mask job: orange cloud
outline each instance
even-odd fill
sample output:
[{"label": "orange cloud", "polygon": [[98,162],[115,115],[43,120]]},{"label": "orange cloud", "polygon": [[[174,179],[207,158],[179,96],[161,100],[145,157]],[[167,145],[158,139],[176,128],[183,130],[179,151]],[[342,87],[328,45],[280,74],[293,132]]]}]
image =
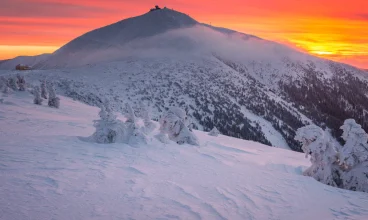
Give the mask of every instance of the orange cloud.
[{"label": "orange cloud", "polygon": [[[344,62],[368,69],[368,28],[368,14],[366,10],[368,6],[368,0],[350,0],[349,4],[338,0],[250,0],[221,0],[215,1],[205,0],[201,1],[187,0],[161,0],[160,4],[185,12],[199,21],[225,27],[271,40],[282,42],[287,42],[294,47],[322,57]],[[0,59],[10,58],[17,55],[30,55],[36,53],[48,52],[61,46],[76,37],[88,31],[126,18],[144,13],[158,1],[150,0],[63,0],[2,0],[0,10],[0,55]],[[22,49],[22,45],[32,47],[32,49]]]},{"label": "orange cloud", "polygon": [[30,46],[24,45],[20,46],[0,45],[0,51],[3,52],[11,57],[15,57],[21,55],[38,55],[42,53],[51,53],[57,50],[60,47],[50,46],[38,46],[40,45],[34,46]]}]

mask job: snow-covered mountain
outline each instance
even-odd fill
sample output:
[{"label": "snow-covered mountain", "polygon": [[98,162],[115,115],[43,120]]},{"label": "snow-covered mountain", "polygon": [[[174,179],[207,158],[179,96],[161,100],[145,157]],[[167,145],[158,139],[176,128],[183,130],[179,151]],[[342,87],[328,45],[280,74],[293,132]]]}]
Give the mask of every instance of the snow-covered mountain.
[{"label": "snow-covered mountain", "polygon": [[238,33],[229,29],[213,27],[205,24],[201,24],[187,15],[170,9],[165,9],[150,12],[140,16],[127,19],[89,32],[73,40],[59,49],[48,59],[47,63],[39,65],[39,68],[60,68],[82,66],[88,64],[94,64],[107,61],[122,60],[128,56],[145,54],[147,51],[153,53],[151,55],[156,56],[156,52],[166,53],[173,49],[174,56],[179,51],[191,56],[192,54],[204,49],[208,52],[208,47],[214,47],[210,42],[203,46],[203,41],[212,40],[210,39],[222,41],[221,37],[228,35],[238,35],[237,38],[245,40],[250,38],[259,39],[258,37]]},{"label": "snow-covered mountain", "polygon": [[[149,142],[136,147],[121,143],[109,144],[90,143],[83,140],[94,132],[93,121],[98,119],[98,108],[89,106],[62,96],[60,109],[51,108],[46,105],[33,105],[33,96],[26,92],[16,92],[0,98],[0,220],[47,219],[63,220],[68,219],[90,219],[94,220],[119,219],[221,219],[242,220],[246,219],[271,220],[349,219],[354,220],[366,220],[368,216],[368,197],[366,193],[344,190],[325,185],[301,174],[310,164],[303,154],[282,149],[271,148],[256,142],[242,140],[221,135],[217,137],[209,136],[206,132],[195,131],[201,146],[179,145],[171,141],[164,145],[154,137],[158,129],[148,136]],[[120,114],[119,118],[124,119]]]},{"label": "snow-covered mountain", "polygon": [[341,132],[339,128],[347,118],[353,118],[368,131],[368,78],[365,72],[353,67],[323,59],[299,52],[280,44],[230,30],[199,23],[187,15],[173,10],[163,9],[125,20],[87,33],[70,42],[48,57],[46,61],[35,65],[39,70],[33,70],[26,76],[31,80],[38,80],[45,77],[58,82],[59,91],[66,95],[93,105],[98,105],[108,97],[118,111],[124,102],[129,102],[134,106],[143,101],[148,102],[152,107],[156,117],[167,108],[174,105],[185,107],[195,126],[201,130],[209,131],[215,126],[224,134],[245,139],[258,141],[265,144],[300,151],[300,145],[294,139],[296,129],[306,124],[313,123],[328,129],[334,137],[341,137]]}]

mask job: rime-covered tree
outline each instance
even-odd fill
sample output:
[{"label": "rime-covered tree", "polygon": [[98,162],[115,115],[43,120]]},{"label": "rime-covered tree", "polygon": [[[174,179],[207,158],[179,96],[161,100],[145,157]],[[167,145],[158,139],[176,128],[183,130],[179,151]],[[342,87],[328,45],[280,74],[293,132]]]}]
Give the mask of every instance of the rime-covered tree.
[{"label": "rime-covered tree", "polygon": [[182,144],[187,143],[193,145],[199,145],[199,143],[197,137],[190,131],[189,130],[187,126],[187,116],[185,112],[181,109],[176,107],[173,107],[170,109],[161,117],[160,122],[160,132],[163,134],[168,134],[169,139],[178,143],[178,144]]},{"label": "rime-covered tree", "polygon": [[341,127],[343,131],[342,137],[346,142],[344,146],[340,151],[340,163],[345,165],[348,170],[355,166],[363,162],[368,160],[368,144],[367,146],[368,137],[367,133],[362,129],[361,125],[357,124],[354,119],[347,119]]},{"label": "rime-covered tree", "polygon": [[33,93],[34,97],[34,104],[41,105],[42,105],[43,100],[40,95],[40,90],[39,86],[35,86],[37,87],[34,87]]},{"label": "rime-covered tree", "polygon": [[9,77],[11,78],[8,78],[8,87],[10,87],[10,89],[14,90],[12,91],[17,91],[18,89],[18,87],[16,81],[13,77]]},{"label": "rime-covered tree", "polygon": [[5,83],[6,86],[6,79],[2,76],[0,76],[0,90],[2,91]]},{"label": "rime-covered tree", "polygon": [[155,134],[156,139],[165,144],[169,144],[170,142],[169,138],[168,138],[167,134],[161,132],[159,133],[156,135]]},{"label": "rime-covered tree", "polygon": [[8,94],[10,91],[10,89],[8,85],[8,81],[5,77],[1,76],[0,77],[0,91],[5,94]]},{"label": "rime-covered tree", "polygon": [[221,134],[215,126],[208,134],[211,136],[217,136]]},{"label": "rime-covered tree", "polygon": [[193,132],[189,130],[189,129],[182,121],[178,121],[176,124],[175,129],[178,135],[174,138],[178,144],[183,144],[188,143],[186,144],[194,145],[198,146],[199,144],[198,138],[195,136]]},{"label": "rime-covered tree", "polygon": [[104,101],[106,102],[100,106],[100,111],[99,113],[100,119],[94,121],[94,126],[96,130],[92,136],[92,138],[95,142],[104,144],[108,143],[123,142],[124,138],[124,126],[122,122],[118,120],[116,116],[112,110],[110,105],[108,101]]},{"label": "rime-covered tree", "polygon": [[155,125],[152,121],[151,119],[150,110],[148,106],[147,106],[142,102],[141,101],[140,108],[140,117],[142,117],[144,124],[144,126],[143,131],[147,134],[151,132],[155,129],[156,126]]},{"label": "rime-covered tree", "polygon": [[134,124],[136,124],[136,117],[133,109],[130,105],[130,104],[127,103],[126,106],[126,118],[127,118],[126,122]]},{"label": "rime-covered tree", "polygon": [[48,86],[48,91],[49,95],[48,100],[48,106],[56,108],[59,108],[60,104],[60,98],[56,96],[56,93],[54,88],[53,83],[50,83]]},{"label": "rime-covered tree", "polygon": [[127,102],[126,107],[126,117],[127,119],[124,125],[125,125],[126,131],[126,138],[128,142],[128,144],[132,145],[136,145],[142,143],[147,143],[147,137],[146,137],[137,123],[137,120],[133,109]]},{"label": "rime-covered tree", "polygon": [[332,143],[325,137],[325,133],[320,127],[313,125],[309,125],[298,129],[296,133],[295,140],[299,141],[303,144],[302,149],[306,155],[306,157],[310,156],[310,160],[312,164],[308,169],[304,171],[304,175],[310,176],[323,183],[333,186],[338,186],[339,182],[338,171],[338,155],[336,150]]},{"label": "rime-covered tree", "polygon": [[345,141],[345,145],[341,148],[339,153],[340,163],[342,170],[344,171],[341,176],[343,183],[343,188],[354,190],[363,191],[368,192],[368,143],[367,145],[368,138],[368,134],[362,129],[361,125],[357,124],[354,119],[347,119],[341,127],[343,131],[342,137]]},{"label": "rime-covered tree", "polygon": [[41,97],[45,99],[49,98],[48,97],[47,86],[46,80],[42,80],[44,81],[41,81]]},{"label": "rime-covered tree", "polygon": [[26,82],[24,78],[25,77],[18,74],[17,77],[17,84],[20,92],[21,91],[25,91],[26,89]]}]

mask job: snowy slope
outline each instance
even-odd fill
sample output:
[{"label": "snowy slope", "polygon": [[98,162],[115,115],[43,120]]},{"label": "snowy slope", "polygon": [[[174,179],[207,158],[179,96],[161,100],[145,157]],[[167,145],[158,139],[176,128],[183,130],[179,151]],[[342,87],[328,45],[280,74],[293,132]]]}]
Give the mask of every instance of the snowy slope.
[{"label": "snowy slope", "polygon": [[272,146],[273,146],[286,149],[290,149],[286,141],[282,136],[272,125],[272,124],[263,118],[256,115],[246,109],[242,109],[244,116],[254,123],[256,126],[257,124],[262,127],[261,128],[262,132],[264,133],[266,138],[271,142]]},{"label": "snowy slope", "polygon": [[[35,70],[26,75],[27,80],[36,84],[38,80],[45,78],[49,80],[59,82],[60,91],[68,96],[79,99],[87,94],[93,95],[97,99],[86,101],[92,105],[98,105],[100,100],[107,98],[119,108],[122,102],[130,102],[132,106],[136,106],[143,100],[148,101],[156,118],[169,106],[178,104],[188,108],[188,112],[196,126],[202,130],[209,130],[216,126],[224,133],[228,135],[226,126],[237,126],[246,136],[238,136],[234,133],[233,136],[259,141],[263,141],[255,136],[259,134],[264,136],[263,140],[269,141],[270,145],[289,149],[289,146],[280,132],[268,121],[259,116],[252,114],[250,110],[244,112],[241,108],[237,109],[232,105],[242,106],[247,105],[244,100],[256,91],[264,89],[258,87],[254,88],[254,82],[246,78],[242,74],[235,71],[214,57],[206,57],[196,56],[188,58],[184,56],[170,57],[172,53],[168,55],[154,58],[148,57],[138,59],[130,58],[124,61],[95,65],[89,65],[85,67],[50,70]],[[242,120],[229,120],[225,118],[227,114],[232,111]],[[212,120],[218,120],[217,125],[205,124],[206,117],[212,117]],[[294,117],[302,117],[300,113],[296,113]],[[258,130],[258,125],[265,129]],[[247,131],[248,127],[255,131]],[[242,97],[238,97],[241,90]],[[237,101],[244,103],[240,105]],[[226,84],[232,87],[223,86]],[[257,120],[253,120],[256,116]]]},{"label": "snowy slope", "polygon": [[84,142],[80,137],[87,137],[93,133],[92,120],[97,119],[98,109],[66,98],[62,97],[60,110],[32,104],[32,96],[25,93],[16,93],[0,99],[0,219],[22,220],[27,219],[208,219],[285,219],[368,219],[368,194],[343,190],[324,185],[311,178],[302,176],[301,172],[310,164],[303,154],[276,148],[271,148],[255,142],[241,140],[225,136],[213,137],[203,132],[196,131],[201,144],[200,148],[187,145],[180,146],[174,143],[164,145],[151,137],[149,144],[135,147],[123,144],[102,145]]}]

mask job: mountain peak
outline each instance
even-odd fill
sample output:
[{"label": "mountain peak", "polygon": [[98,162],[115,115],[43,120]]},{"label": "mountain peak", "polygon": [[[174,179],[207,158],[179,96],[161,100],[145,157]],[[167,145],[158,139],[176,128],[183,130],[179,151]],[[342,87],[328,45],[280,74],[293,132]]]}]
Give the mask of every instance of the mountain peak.
[{"label": "mountain peak", "polygon": [[109,47],[114,47],[122,45],[136,39],[150,37],[174,29],[189,27],[195,26],[198,22],[186,14],[164,7],[166,8],[160,9],[156,8],[142,15],[122,20],[104,27],[93,30],[73,40],[55,52],[56,54],[61,53],[66,50],[71,53],[85,49],[97,49]]},{"label": "mountain peak", "polygon": [[[135,17],[123,20],[117,23],[131,22],[135,25],[145,25],[143,29],[147,29],[153,28],[158,31],[166,31],[170,29],[182,28],[183,27],[189,27],[198,24],[198,22],[186,14],[175,10],[166,8],[166,7],[162,9],[157,6],[150,11],[140,16]],[[156,32],[155,30],[151,32]]]},{"label": "mountain peak", "polygon": [[161,9],[159,6],[155,6],[155,8],[150,9],[150,11],[142,16],[142,17],[160,19],[159,22],[174,22],[178,24],[179,25],[193,25],[198,23],[197,21],[192,18],[188,15],[184,13],[165,7]]}]

